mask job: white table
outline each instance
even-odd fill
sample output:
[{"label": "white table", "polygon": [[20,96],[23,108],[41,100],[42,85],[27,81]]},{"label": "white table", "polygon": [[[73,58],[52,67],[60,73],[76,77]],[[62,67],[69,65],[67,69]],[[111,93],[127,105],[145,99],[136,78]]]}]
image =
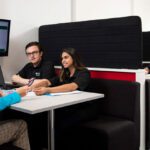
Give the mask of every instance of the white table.
[{"label": "white table", "polygon": [[150,79],[150,74],[146,74],[145,77],[146,79]]},{"label": "white table", "polygon": [[47,95],[39,96],[29,96],[23,97],[21,102],[13,105],[12,104],[11,109],[12,109],[26,113],[31,114],[42,113],[40,112],[48,111],[48,124],[49,128],[48,135],[48,150],[54,150],[54,111],[56,108],[60,108],[76,104],[93,100],[104,97],[104,94],[87,92],[80,92],[76,94],[61,95],[57,96],[45,96]]}]

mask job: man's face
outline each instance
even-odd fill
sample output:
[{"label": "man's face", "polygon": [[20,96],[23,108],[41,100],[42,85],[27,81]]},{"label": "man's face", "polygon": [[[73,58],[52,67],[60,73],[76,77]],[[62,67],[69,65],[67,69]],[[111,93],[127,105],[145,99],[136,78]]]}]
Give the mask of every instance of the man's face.
[{"label": "man's face", "polygon": [[38,47],[36,46],[30,46],[32,47],[28,47],[26,50],[26,54],[30,62],[34,65],[35,65],[39,64],[40,60],[41,62],[42,56],[43,53],[39,51]]}]

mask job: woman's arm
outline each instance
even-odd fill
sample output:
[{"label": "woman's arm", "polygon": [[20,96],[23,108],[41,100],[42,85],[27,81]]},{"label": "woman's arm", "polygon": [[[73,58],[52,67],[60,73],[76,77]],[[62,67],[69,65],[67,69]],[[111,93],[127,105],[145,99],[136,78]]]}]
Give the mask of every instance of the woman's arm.
[{"label": "woman's arm", "polygon": [[13,104],[17,103],[21,101],[21,97],[19,93],[15,92],[14,93],[6,95],[7,96],[1,97],[0,98],[0,111]]},{"label": "woman's arm", "polygon": [[40,87],[47,87],[51,85],[51,82],[47,79],[35,79],[33,83],[30,87],[32,89]]},{"label": "woman's arm", "polygon": [[21,97],[26,95],[27,91],[29,87],[28,86],[24,86],[24,87],[17,88],[16,91],[10,94],[4,96],[3,92],[1,90],[0,92],[0,96],[3,96],[1,97],[0,98],[0,110],[2,110],[11,105],[17,103],[21,101]]},{"label": "woman's arm", "polygon": [[73,82],[73,83],[66,84],[54,87],[43,87],[32,90],[38,95],[41,95],[47,93],[53,93],[64,92],[68,92],[73,91],[77,89],[78,89],[78,85],[77,84]]}]

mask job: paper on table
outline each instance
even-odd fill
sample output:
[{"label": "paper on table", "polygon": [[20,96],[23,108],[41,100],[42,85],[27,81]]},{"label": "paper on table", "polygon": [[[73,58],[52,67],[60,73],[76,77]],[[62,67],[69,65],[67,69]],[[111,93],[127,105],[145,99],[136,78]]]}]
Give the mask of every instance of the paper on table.
[{"label": "paper on table", "polygon": [[[54,96],[62,95],[75,94],[80,93],[82,91],[75,90],[75,91],[69,92],[65,92],[53,93],[49,93],[43,95]],[[26,96],[30,96],[28,97],[34,96],[38,96],[34,93],[36,92],[31,91],[29,92],[28,92]]]},{"label": "paper on table", "polygon": [[36,96],[35,92],[31,91],[29,92],[28,92],[26,96]]},{"label": "paper on table", "polygon": [[52,96],[65,95],[72,94],[76,94],[81,92],[82,91],[75,90],[75,91],[69,92],[65,92],[53,93],[47,94],[45,95]]}]

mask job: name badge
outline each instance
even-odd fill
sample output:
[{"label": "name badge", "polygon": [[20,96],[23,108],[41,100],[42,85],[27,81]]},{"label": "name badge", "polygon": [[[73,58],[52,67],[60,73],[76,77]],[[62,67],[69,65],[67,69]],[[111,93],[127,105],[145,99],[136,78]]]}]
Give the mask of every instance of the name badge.
[{"label": "name badge", "polygon": [[37,72],[35,73],[36,77],[40,77],[40,72]]}]

